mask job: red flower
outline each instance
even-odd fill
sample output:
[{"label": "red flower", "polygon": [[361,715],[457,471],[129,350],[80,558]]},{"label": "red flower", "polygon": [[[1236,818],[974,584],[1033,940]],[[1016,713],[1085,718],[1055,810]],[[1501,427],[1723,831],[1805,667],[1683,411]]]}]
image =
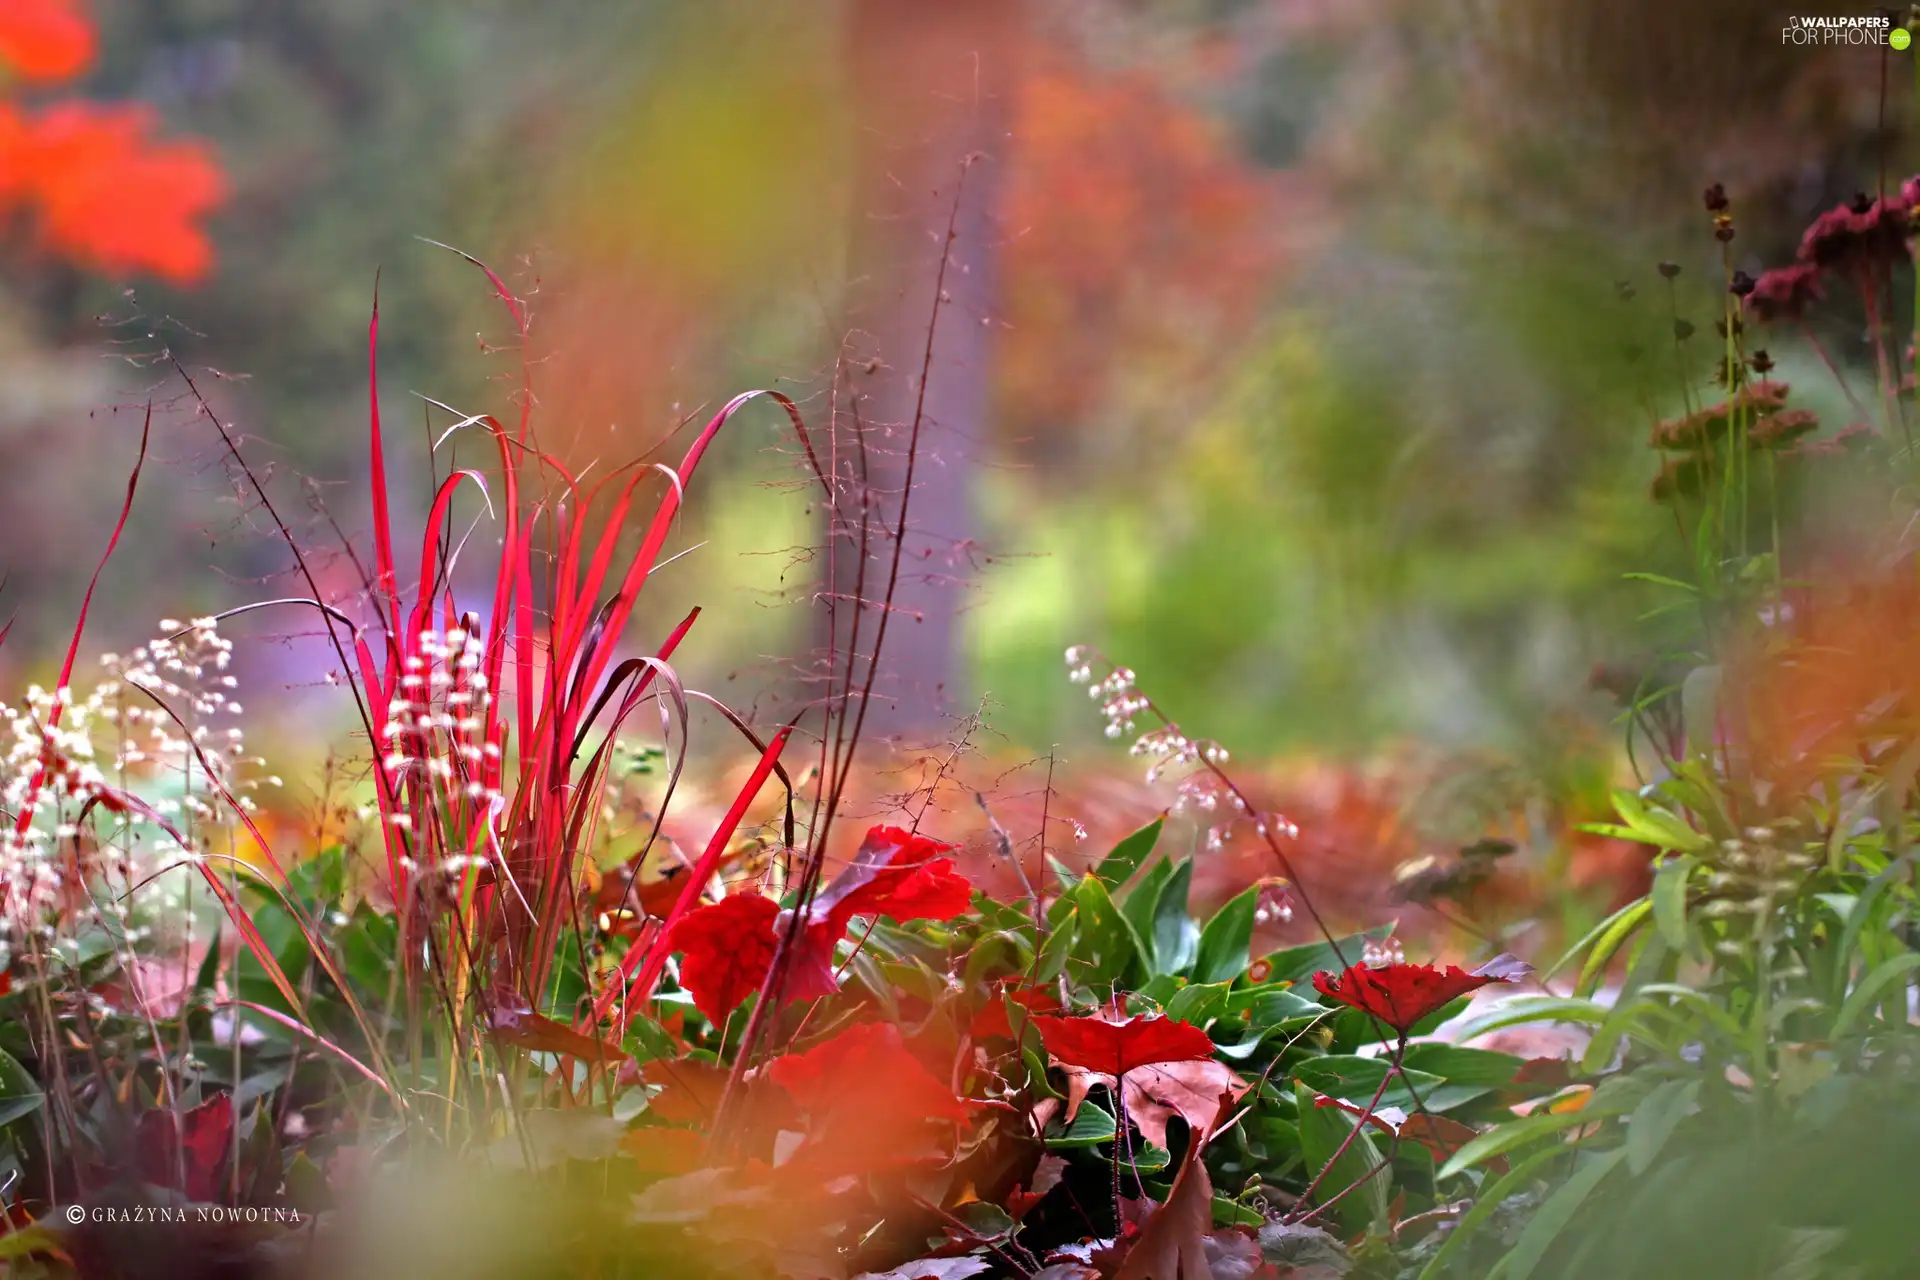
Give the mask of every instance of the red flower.
[{"label": "red flower", "polygon": [[30,116],[0,103],[0,211],[19,205],[32,211],[39,238],[50,251],[109,276],[149,271],[178,284],[191,284],[205,275],[212,265],[212,246],[199,222],[226,198],[225,176],[205,146],[197,142],[156,142],[151,137],[156,117],[147,109],[67,102]]},{"label": "red flower", "polygon": [[1746,296],[1745,306],[1762,323],[1780,319],[1797,319],[1803,315],[1811,303],[1824,297],[1819,267],[1809,262],[1793,266],[1766,270],[1755,281],[1753,290]]},{"label": "red flower", "polygon": [[1458,997],[1495,982],[1512,981],[1526,971],[1526,966],[1504,955],[1471,974],[1455,966],[1441,967],[1400,963],[1378,967],[1354,966],[1337,975],[1327,971],[1315,973],[1313,983],[1316,991],[1373,1017],[1405,1036],[1413,1026]]},{"label": "red flower", "polygon": [[1212,1058],[1215,1047],[1205,1032],[1194,1026],[1155,1015],[1115,1020],[1093,1015],[1072,1018],[1040,1014],[1033,1019],[1050,1054],[1060,1062],[1118,1078],[1136,1068],[1158,1063]]},{"label": "red flower", "polygon": [[27,81],[55,82],[80,74],[92,61],[96,50],[95,28],[74,0],[8,0],[0,6],[0,60],[8,71]]},{"label": "red flower", "polygon": [[[871,829],[852,863],[817,894],[809,906],[782,992],[786,1000],[813,999],[839,990],[833,955],[854,916],[887,916],[897,921],[952,918],[964,913],[971,903],[972,885],[952,869],[951,858],[936,856],[952,847],[890,826]],[[772,901],[751,892],[694,910],[675,925],[670,946],[686,954],[681,981],[708,1019],[718,1022],[766,980],[786,918]]]},{"label": "red flower", "polygon": [[773,961],[777,939],[773,927],[779,913],[775,903],[756,893],[734,895],[690,912],[674,925],[670,946],[685,953],[679,982],[692,996],[695,1004],[711,1021],[720,1022],[748,996],[760,988]]}]

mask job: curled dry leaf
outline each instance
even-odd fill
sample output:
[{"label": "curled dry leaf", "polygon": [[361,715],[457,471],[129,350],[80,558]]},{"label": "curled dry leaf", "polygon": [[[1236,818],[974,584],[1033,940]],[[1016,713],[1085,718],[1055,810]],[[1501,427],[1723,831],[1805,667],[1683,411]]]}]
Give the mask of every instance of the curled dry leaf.
[{"label": "curled dry leaf", "polygon": [[1139,1067],[1125,1074],[1121,1085],[1126,1114],[1148,1142],[1165,1150],[1170,1149],[1167,1134],[1168,1120],[1178,1114],[1196,1134],[1212,1126],[1225,1107],[1232,1107],[1250,1088],[1228,1065],[1212,1060],[1172,1062]]}]

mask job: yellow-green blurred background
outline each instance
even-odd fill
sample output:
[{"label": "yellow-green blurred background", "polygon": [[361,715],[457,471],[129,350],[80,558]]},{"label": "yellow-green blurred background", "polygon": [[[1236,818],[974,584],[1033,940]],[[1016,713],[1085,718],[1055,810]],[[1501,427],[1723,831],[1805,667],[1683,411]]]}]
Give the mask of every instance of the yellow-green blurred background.
[{"label": "yellow-green blurred background", "polygon": [[[1723,271],[1698,192],[1722,180],[1737,200],[1736,267],[1787,261],[1804,220],[1855,190],[1912,172],[1910,62],[1898,54],[1883,90],[1879,51],[1783,46],[1786,6],[1737,0],[1023,0],[680,0],[95,0],[103,53],[79,91],[154,103],[170,132],[211,141],[233,188],[211,227],[219,264],[197,289],[98,277],[8,240],[0,289],[0,606],[16,620],[0,665],[20,677],[55,662],[122,493],[144,403],[157,404],[155,458],[91,624],[96,649],[131,644],[158,620],[289,593],[286,560],[162,356],[192,369],[315,548],[367,536],[365,327],[377,275],[398,541],[416,536],[430,490],[424,394],[462,409],[510,410],[520,359],[482,277],[431,238],[486,259],[532,307],[541,438],[575,465],[611,466],[661,444],[683,419],[749,386],[778,386],[820,412],[871,243],[905,235],[880,207],[926,175],[888,167],[894,154],[980,151],[968,180],[983,209],[955,249],[967,277],[947,322],[976,330],[968,356],[942,375],[966,390],[923,482],[953,499],[957,606],[891,641],[938,671],[948,706],[984,704],[997,740],[1021,750],[1095,738],[1101,724],[1060,664],[1065,645],[1091,642],[1125,664],[1189,726],[1246,751],[1363,752],[1395,738],[1518,751],[1567,716],[1604,720],[1588,672],[1648,647],[1628,569],[1662,569],[1672,528],[1647,500],[1646,417],[1679,401],[1672,307],[1712,339]],[[678,546],[705,545],[659,575],[633,641],[657,638],[694,603],[706,612],[681,659],[685,679],[750,707],[774,707],[812,635],[814,512],[777,414],[744,417],[696,482]],[[320,648],[283,639],[303,621],[280,614],[240,622],[250,703],[288,708],[286,746],[314,747],[330,713]],[[1857,322],[1833,316],[1827,346],[1844,365],[1861,349]],[[1786,378],[1819,368],[1789,334],[1774,353]],[[1681,264],[1671,302],[1656,260]]]}]

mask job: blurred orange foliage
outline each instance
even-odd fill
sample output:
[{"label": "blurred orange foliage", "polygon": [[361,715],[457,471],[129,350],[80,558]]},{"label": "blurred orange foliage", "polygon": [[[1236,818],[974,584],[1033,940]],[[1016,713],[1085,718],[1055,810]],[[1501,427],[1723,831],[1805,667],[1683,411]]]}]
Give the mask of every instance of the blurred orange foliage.
[{"label": "blurred orange foliage", "polygon": [[1213,121],[1169,92],[1160,79],[1145,71],[1104,72],[1056,51],[1032,70],[1023,85],[1002,220],[1007,240],[1005,316],[1013,335],[1000,349],[1003,409],[1020,423],[1041,426],[1083,420],[1114,369],[1142,357],[1186,375],[1203,374],[1217,335],[1243,332],[1270,289],[1281,256],[1281,191],[1273,178],[1249,166]]},{"label": "blurred orange foliage", "polygon": [[[196,140],[161,142],[153,137],[157,122],[151,109],[138,105],[111,105],[75,100],[33,111],[0,100],[0,219],[27,221],[39,248],[82,267],[113,277],[147,271],[182,286],[202,279],[213,264],[213,249],[200,223],[226,197],[225,175],[205,144]],[[74,0],[10,0],[0,8],[0,61],[21,80],[51,82],[77,76],[92,60],[96,43],[93,25]]]}]

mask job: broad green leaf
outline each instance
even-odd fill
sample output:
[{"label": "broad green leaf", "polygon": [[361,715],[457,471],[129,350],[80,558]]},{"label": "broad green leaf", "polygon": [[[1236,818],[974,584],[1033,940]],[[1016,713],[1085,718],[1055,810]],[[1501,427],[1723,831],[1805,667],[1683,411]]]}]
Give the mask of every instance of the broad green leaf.
[{"label": "broad green leaf", "polygon": [[1160,817],[1121,840],[1108,855],[1090,873],[1104,882],[1112,892],[1117,894],[1122,886],[1130,880],[1151,855],[1164,826],[1164,817]]},{"label": "broad green leaf", "polygon": [[[1384,1217],[1390,1202],[1392,1170],[1371,1173],[1384,1159],[1364,1126],[1354,1133],[1359,1120],[1338,1107],[1316,1107],[1311,1090],[1302,1083],[1296,1090],[1301,1144],[1308,1168],[1315,1176],[1327,1170],[1315,1194],[1318,1202],[1323,1204],[1342,1196],[1330,1211],[1347,1235],[1356,1235]],[[1340,1194],[1365,1176],[1366,1184],[1344,1197]],[[1351,1133],[1353,1137],[1337,1160],[1333,1157]]]},{"label": "broad green leaf", "polygon": [[1222,1012],[1227,1003],[1230,986],[1225,982],[1192,984],[1179,989],[1164,1005],[1164,1013],[1171,1019],[1203,1027]]},{"label": "broad green leaf", "polygon": [[1199,929],[1189,914],[1188,902],[1193,863],[1189,860],[1180,863],[1165,882],[1154,906],[1151,943],[1153,966],[1155,973],[1184,973],[1192,963],[1198,946]]},{"label": "broad green leaf", "polygon": [[1667,1142],[1680,1121],[1694,1109],[1701,1083],[1697,1080],[1670,1080],[1657,1085],[1631,1114],[1627,1123],[1626,1156],[1630,1172],[1637,1176],[1646,1172]]},{"label": "broad green leaf", "polygon": [[1073,958],[1086,966],[1086,971],[1078,975],[1082,980],[1096,985],[1119,981],[1124,978],[1135,963],[1143,959],[1143,948],[1133,929],[1112,899],[1104,882],[1089,876],[1074,890],[1079,916],[1078,934],[1073,949]]},{"label": "broad green leaf", "polygon": [[1484,1086],[1490,1088],[1503,1088],[1510,1084],[1523,1063],[1523,1059],[1507,1053],[1436,1042],[1409,1045],[1403,1060],[1405,1067],[1439,1077],[1451,1084]]},{"label": "broad green leaf", "polygon": [[1536,1209],[1508,1258],[1503,1273],[1510,1280],[1526,1280],[1590,1194],[1626,1156],[1626,1148],[1617,1148],[1587,1161],[1543,1203]]},{"label": "broad green leaf", "polygon": [[1206,925],[1200,937],[1190,979],[1196,983],[1228,982],[1247,971],[1259,889],[1250,887],[1223,905]]},{"label": "broad green leaf", "polygon": [[1687,854],[1664,861],[1655,875],[1651,893],[1652,912],[1656,927],[1668,946],[1678,953],[1687,948],[1689,934],[1686,910],[1687,883],[1698,861]]},{"label": "broad green leaf", "polygon": [[1393,925],[1387,925],[1338,939],[1336,947],[1324,941],[1306,944],[1272,953],[1264,958],[1269,967],[1266,982],[1304,984],[1318,971],[1337,971],[1344,966],[1359,965],[1368,942],[1383,942],[1392,935]]},{"label": "broad green leaf", "polygon": [[1076,1114],[1074,1121],[1062,1132],[1045,1140],[1047,1147],[1057,1149],[1087,1148],[1112,1143],[1115,1133],[1114,1117],[1093,1101],[1084,1101]]},{"label": "broad green leaf", "polygon": [[1155,860],[1140,878],[1119,897],[1121,909],[1135,929],[1136,934],[1151,945],[1154,935],[1155,910],[1164,887],[1175,873],[1175,865],[1169,858]]},{"label": "broad green leaf", "polygon": [[4,1050],[0,1050],[0,1128],[9,1125],[39,1109],[44,1104],[45,1096],[40,1085],[22,1064]]},{"label": "broad green leaf", "polygon": [[1070,905],[1068,910],[1050,926],[1050,931],[1036,958],[1034,973],[1037,982],[1051,982],[1063,972],[1078,935],[1079,917],[1077,910]]}]

